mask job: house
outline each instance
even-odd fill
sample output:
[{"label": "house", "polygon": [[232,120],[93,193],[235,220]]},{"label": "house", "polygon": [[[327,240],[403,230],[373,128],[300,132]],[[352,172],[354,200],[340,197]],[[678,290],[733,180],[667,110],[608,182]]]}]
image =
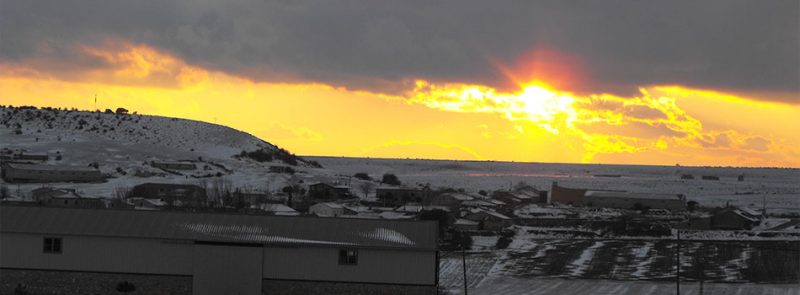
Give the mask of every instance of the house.
[{"label": "house", "polygon": [[717,176],[711,175],[704,175],[700,177],[702,178],[700,179],[704,180],[708,180],[717,181],[721,179]]},{"label": "house", "polygon": [[189,161],[151,161],[150,166],[158,168],[168,170],[196,170],[197,166],[193,163]]},{"label": "house", "polygon": [[105,208],[105,202],[99,198],[85,197],[78,194],[75,189],[54,188],[48,187],[36,188],[31,193],[34,201],[44,206],[63,207],[88,208]]},{"label": "house", "polygon": [[539,190],[531,186],[525,186],[519,187],[511,191],[498,190],[493,192],[491,196],[493,198],[515,207],[535,202],[540,203],[547,203],[548,191]]},{"label": "house", "polygon": [[429,199],[432,193],[429,189],[424,189],[401,187],[395,187],[384,186],[376,188],[376,197],[380,200],[393,204],[404,204],[408,202],[422,202],[427,199]]},{"label": "house", "polygon": [[338,185],[334,185],[326,183],[321,182],[309,185],[308,196],[312,198],[321,199],[343,199],[351,197],[351,194],[348,186]]},{"label": "house", "polygon": [[345,214],[345,206],[341,204],[334,203],[328,202],[324,202],[322,203],[318,203],[313,205],[309,207],[309,213],[317,216],[324,217],[337,217]]},{"label": "house", "polygon": [[671,211],[681,211],[686,210],[686,200],[685,196],[678,194],[665,194],[643,193],[605,191],[588,191],[584,198],[584,204],[588,207],[607,208],[630,209],[640,210],[645,209],[667,209]]},{"label": "house", "polygon": [[205,189],[195,185],[183,184],[159,183],[144,183],[133,187],[131,191],[130,197],[134,198],[153,199],[159,199],[169,204],[174,205],[181,204],[184,206],[199,206],[206,203],[208,201]]},{"label": "house", "polygon": [[761,220],[760,214],[746,207],[728,207],[730,208],[725,208],[715,213],[710,219],[710,226],[715,229],[734,230],[741,230],[750,229],[760,224]]},{"label": "house", "polygon": [[458,210],[462,203],[467,201],[471,201],[475,199],[474,197],[463,193],[455,192],[447,192],[443,193],[434,195],[429,198],[427,204],[435,206],[443,206],[449,208],[449,211],[454,212]]},{"label": "house", "polygon": [[37,286],[37,293],[61,293],[65,290],[91,290],[99,294],[117,294],[117,286],[122,282],[131,282],[140,294],[436,294],[438,282],[437,227],[436,222],[302,217],[161,211],[79,209],[20,206],[3,206],[0,210],[0,265],[3,279],[0,294],[11,294],[15,285]]},{"label": "house", "polygon": [[500,230],[513,224],[512,219],[509,217],[494,211],[483,209],[478,208],[476,209],[471,209],[466,211],[462,217],[464,219],[479,223],[478,224],[478,230],[500,231]]},{"label": "house", "polygon": [[460,231],[478,231],[479,229],[479,222],[474,221],[466,219],[457,219],[453,224],[453,229]]},{"label": "house", "polygon": [[29,164],[9,162],[3,162],[0,166],[0,176],[6,181],[12,183],[40,183],[63,182],[103,182],[105,179],[101,172],[97,169],[89,167],[64,166],[60,165]]}]

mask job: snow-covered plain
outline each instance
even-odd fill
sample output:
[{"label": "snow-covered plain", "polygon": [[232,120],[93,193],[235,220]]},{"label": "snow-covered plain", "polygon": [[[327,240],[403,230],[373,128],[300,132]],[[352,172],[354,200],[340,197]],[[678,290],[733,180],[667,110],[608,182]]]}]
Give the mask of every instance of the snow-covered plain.
[{"label": "snow-covered plain", "polygon": [[[625,190],[636,192],[669,193],[682,194],[706,207],[745,206],[760,209],[765,201],[768,210],[774,212],[800,212],[800,169],[776,168],[699,167],[581,164],[535,163],[483,161],[348,158],[339,157],[304,157],[318,162],[328,169],[347,175],[362,172],[377,176],[387,173],[395,173],[406,185],[430,184],[434,187],[462,188],[473,193],[483,190],[507,189],[520,181],[548,191],[554,181],[561,186],[577,188]],[[704,175],[719,176],[719,181],[699,179]],[[696,179],[686,180],[681,178],[681,174],[692,174]],[[744,181],[737,181],[739,175],[744,175]],[[602,177],[606,175],[618,175],[621,177]]]}]

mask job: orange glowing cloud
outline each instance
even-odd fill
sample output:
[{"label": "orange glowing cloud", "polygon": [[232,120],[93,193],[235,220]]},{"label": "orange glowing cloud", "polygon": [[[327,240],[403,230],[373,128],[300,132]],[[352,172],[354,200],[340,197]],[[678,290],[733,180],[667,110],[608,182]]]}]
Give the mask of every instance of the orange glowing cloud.
[{"label": "orange glowing cloud", "polygon": [[577,89],[588,80],[585,64],[579,56],[556,50],[543,45],[539,45],[533,49],[526,52],[519,57],[510,65],[504,64],[496,60],[492,60],[493,66],[501,72],[509,81],[513,82],[513,86],[518,87],[533,83],[542,83],[558,89]]}]

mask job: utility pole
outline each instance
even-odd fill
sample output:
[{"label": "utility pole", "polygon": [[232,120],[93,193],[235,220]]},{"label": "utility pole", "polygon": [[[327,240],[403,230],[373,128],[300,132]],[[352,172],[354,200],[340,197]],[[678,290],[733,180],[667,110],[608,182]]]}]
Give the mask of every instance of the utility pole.
[{"label": "utility pole", "polygon": [[677,235],[676,244],[676,295],[680,295],[680,229],[676,230]]},{"label": "utility pole", "polygon": [[699,282],[699,294],[702,295],[704,290],[704,279],[705,257],[705,245],[701,244],[698,252],[695,252],[694,259],[694,263],[697,270],[696,275]]},{"label": "utility pole", "polygon": [[462,233],[461,239],[462,257],[462,268],[463,272],[464,290],[464,295],[468,294],[467,273],[466,258],[464,241],[463,232]]}]

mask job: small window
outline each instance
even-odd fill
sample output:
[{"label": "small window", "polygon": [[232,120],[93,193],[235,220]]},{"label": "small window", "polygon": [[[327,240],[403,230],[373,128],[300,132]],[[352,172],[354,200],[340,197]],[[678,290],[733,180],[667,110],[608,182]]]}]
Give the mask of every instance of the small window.
[{"label": "small window", "polygon": [[358,251],[355,249],[340,249],[339,254],[339,264],[342,265],[357,265],[358,263]]},{"label": "small window", "polygon": [[44,240],[43,252],[46,253],[55,253],[59,254],[62,253],[62,238],[58,238],[46,237]]}]

